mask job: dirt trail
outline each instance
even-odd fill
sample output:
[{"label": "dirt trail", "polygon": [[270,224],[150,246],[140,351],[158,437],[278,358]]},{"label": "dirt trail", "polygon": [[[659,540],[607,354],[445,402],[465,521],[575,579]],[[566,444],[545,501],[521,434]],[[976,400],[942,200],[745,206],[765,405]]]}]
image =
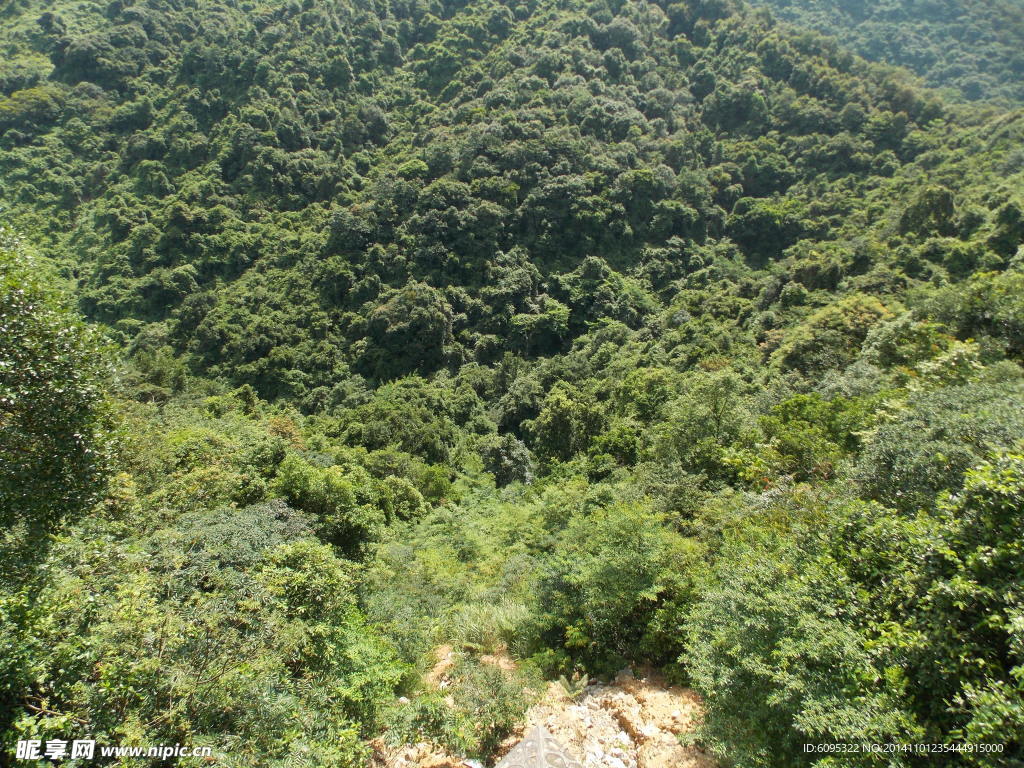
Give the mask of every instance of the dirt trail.
[{"label": "dirt trail", "polygon": [[[683,746],[679,737],[691,734],[698,723],[702,713],[700,697],[689,689],[668,685],[654,673],[641,673],[638,678],[631,670],[623,670],[611,684],[589,684],[574,701],[558,683],[551,683],[542,698],[529,709],[521,726],[503,745],[502,755],[512,749],[531,728],[541,725],[562,744],[566,751],[586,768],[715,768],[715,761],[695,746]],[[449,755],[425,743],[379,752],[375,768],[482,768],[482,763]],[[443,646],[438,653],[438,663],[427,677],[437,687],[450,665],[451,649]]]}]

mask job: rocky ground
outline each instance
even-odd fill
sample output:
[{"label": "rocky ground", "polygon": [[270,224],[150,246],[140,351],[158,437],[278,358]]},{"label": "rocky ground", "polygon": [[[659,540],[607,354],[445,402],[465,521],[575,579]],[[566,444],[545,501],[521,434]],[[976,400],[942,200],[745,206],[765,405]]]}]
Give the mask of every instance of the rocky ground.
[{"label": "rocky ground", "polygon": [[[716,763],[696,746],[686,746],[701,716],[701,701],[692,690],[667,684],[654,674],[623,670],[612,683],[588,685],[577,697],[570,697],[560,684],[551,683],[544,695],[527,713],[521,728],[505,743],[503,752],[511,750],[528,730],[540,725],[559,741],[568,753],[586,768],[714,768]],[[448,755],[425,743],[388,750],[380,747],[374,768],[483,768],[481,763]],[[451,666],[451,648],[438,648],[438,663],[427,677],[432,684],[440,684],[446,669]],[[504,658],[499,666],[506,666],[511,661]]]},{"label": "rocky ground", "polygon": [[712,768],[715,763],[695,746],[682,746],[698,723],[701,715],[700,698],[690,690],[666,684],[655,675],[637,676],[625,669],[612,684],[589,685],[575,701],[566,696],[560,685],[552,684],[543,700],[528,711],[525,724],[527,730],[536,725],[544,727],[586,768]]}]

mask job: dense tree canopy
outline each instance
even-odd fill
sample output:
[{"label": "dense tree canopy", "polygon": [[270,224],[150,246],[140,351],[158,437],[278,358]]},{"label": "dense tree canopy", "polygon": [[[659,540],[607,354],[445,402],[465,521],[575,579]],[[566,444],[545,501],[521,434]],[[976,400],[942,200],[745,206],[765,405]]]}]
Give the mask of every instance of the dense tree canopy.
[{"label": "dense tree canopy", "polygon": [[1024,10],[1011,0],[978,1],[974,0],[932,0],[924,3],[901,0],[843,0],[837,3],[818,0],[754,0],[755,4],[767,6],[782,19],[833,36],[842,44],[867,59],[902,66],[916,73],[930,86],[947,88],[960,97],[971,101],[989,100],[1020,104],[1024,95],[1020,82],[1024,67],[1021,51],[1024,40]]}]

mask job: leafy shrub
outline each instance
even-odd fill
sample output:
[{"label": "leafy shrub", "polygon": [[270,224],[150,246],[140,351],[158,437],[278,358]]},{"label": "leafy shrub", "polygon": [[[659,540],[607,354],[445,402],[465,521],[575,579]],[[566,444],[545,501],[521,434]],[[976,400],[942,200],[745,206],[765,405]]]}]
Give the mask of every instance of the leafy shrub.
[{"label": "leafy shrub", "polygon": [[454,446],[455,428],[449,413],[451,402],[445,398],[445,390],[418,377],[409,377],[385,385],[376,390],[370,402],[342,412],[339,425],[348,441],[372,449],[396,448],[419,457],[430,463],[441,463],[447,460]]},{"label": "leafy shrub", "polygon": [[[962,494],[939,501],[936,511],[913,515],[859,502],[838,502],[819,512],[793,514],[785,528],[749,525],[730,538],[689,617],[686,662],[691,677],[704,693],[707,709],[705,736],[712,746],[743,765],[786,766],[801,761],[803,743],[846,742],[985,742],[1004,744],[1004,753],[964,753],[963,764],[996,767],[1024,755],[1020,732],[1022,649],[1016,573],[1022,568],[1019,510],[1024,482],[1024,457],[1004,453],[968,472]],[[844,755],[846,765],[875,765],[875,755]]]},{"label": "leafy shrub", "polygon": [[875,298],[862,295],[852,295],[818,310],[791,331],[787,339],[775,354],[776,360],[785,368],[796,369],[809,374],[844,366],[855,358],[869,331],[878,323],[889,318],[890,311]]},{"label": "leafy shrub", "polygon": [[574,517],[567,526],[557,547],[542,565],[536,587],[538,639],[544,646],[563,649],[567,655],[596,673],[607,674],[618,670],[624,663],[646,659],[662,663],[678,655],[678,628],[669,621],[692,596],[693,579],[699,568],[699,546],[664,527],[663,518],[639,504],[619,504]]},{"label": "leafy shrub", "polygon": [[340,466],[314,467],[293,454],[281,463],[274,485],[293,506],[308,513],[313,517],[315,530],[324,540],[338,547],[340,551],[352,555],[358,553],[366,542],[376,539],[387,520],[385,511],[378,505],[379,499],[375,497],[369,476],[347,472]]},{"label": "leafy shrub", "polygon": [[534,451],[543,458],[567,461],[576,454],[586,450],[592,438],[600,432],[604,422],[604,411],[590,393],[584,392],[564,383],[558,383],[548,394],[542,403],[540,413],[527,425]]},{"label": "leafy shrub", "polygon": [[[795,765],[806,760],[802,744],[832,742],[915,742],[924,734],[900,698],[906,682],[894,657],[871,649],[870,642],[856,631],[873,625],[878,608],[825,553],[818,558],[815,543],[795,541],[772,530],[752,531],[742,539],[730,542],[720,554],[715,571],[688,618],[686,670],[705,698],[707,710],[702,734],[712,748],[740,764],[759,767]],[[874,765],[871,755],[845,756],[850,765]],[[898,542],[906,533],[898,528],[890,535]]]},{"label": "leafy shrub", "polygon": [[0,135],[11,129],[22,131],[34,131],[54,122],[59,117],[64,99],[64,92],[50,83],[16,91],[8,96],[0,96]]},{"label": "leafy shrub", "polygon": [[[366,758],[357,723],[369,728],[404,672],[389,646],[363,620],[355,604],[350,566],[336,557],[330,548],[307,537],[296,514],[274,504],[242,510],[227,509],[185,522],[184,530],[159,529],[141,546],[109,541],[101,552],[82,534],[60,537],[48,561],[63,574],[41,590],[30,618],[33,662],[23,695],[48,706],[24,711],[9,731],[22,737],[60,738],[71,721],[102,742],[130,744],[175,743],[210,744],[232,766],[260,761],[279,766],[300,759],[312,765],[362,766]],[[331,712],[324,712],[324,701],[332,701]]]},{"label": "leafy shrub", "polygon": [[488,759],[511,733],[530,703],[529,684],[533,681],[516,671],[510,672],[462,657],[451,672],[449,685],[441,692],[426,692],[391,710],[388,727],[388,738],[398,743],[434,742],[459,754]]},{"label": "leafy shrub", "polygon": [[939,491],[960,489],[965,471],[993,450],[1010,447],[1024,435],[1024,407],[1021,400],[1024,387],[1018,383],[1001,385],[970,384],[912,396],[891,421],[882,425],[868,441],[858,462],[855,474],[867,495],[904,510],[932,506]]},{"label": "leafy shrub", "polygon": [[513,482],[529,483],[533,476],[532,458],[529,450],[524,443],[511,434],[488,436],[481,440],[481,452],[485,469],[494,475],[496,486],[501,487]]},{"label": "leafy shrub", "polygon": [[742,391],[743,384],[740,378],[729,370],[711,374],[696,376],[685,385],[683,394],[663,406],[660,422],[653,428],[653,453],[663,463],[679,463],[685,471],[719,480],[732,473],[724,458],[725,447],[738,440],[748,418]]},{"label": "leafy shrub", "polygon": [[986,272],[973,274],[965,285],[940,291],[926,304],[926,308],[939,319],[953,328],[959,338],[991,338],[1004,348],[1008,355],[1018,360],[1024,357],[1024,288],[1024,272],[1016,269],[1005,272]]},{"label": "leafy shrub", "polygon": [[443,361],[445,346],[451,342],[451,309],[438,291],[422,283],[411,282],[393,293],[369,313],[367,320],[367,332],[372,344],[365,359],[364,366],[368,373],[378,379],[390,379],[414,372],[429,372],[438,368]]},{"label": "leafy shrub", "polygon": [[0,527],[7,530],[17,527],[23,536],[52,531],[62,517],[81,510],[101,493],[110,460],[110,421],[104,405],[110,371],[101,354],[100,338],[60,304],[56,296],[45,289],[33,273],[39,267],[28,262],[8,234],[0,230],[0,326],[4,340],[0,348]]}]

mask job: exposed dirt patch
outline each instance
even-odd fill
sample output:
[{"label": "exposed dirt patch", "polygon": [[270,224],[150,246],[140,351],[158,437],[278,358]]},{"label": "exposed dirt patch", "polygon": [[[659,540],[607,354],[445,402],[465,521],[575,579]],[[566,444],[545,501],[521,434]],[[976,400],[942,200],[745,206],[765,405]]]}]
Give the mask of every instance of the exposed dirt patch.
[{"label": "exposed dirt patch", "polygon": [[388,746],[380,739],[375,739],[370,744],[373,751],[373,757],[370,764],[371,768],[467,768],[466,760],[449,755],[435,746],[428,744],[405,745],[399,748]]},{"label": "exposed dirt patch", "polygon": [[454,649],[449,645],[442,645],[435,648],[435,653],[437,661],[428,673],[424,676],[424,681],[428,687],[440,689],[446,688],[449,681],[449,672],[455,666],[456,658]]},{"label": "exposed dirt patch", "polygon": [[503,647],[492,654],[486,654],[479,657],[479,661],[483,664],[495,667],[508,672],[514,671],[518,668],[516,663]]},{"label": "exposed dirt patch", "polygon": [[[544,698],[527,712],[525,730],[539,724],[546,729],[586,768],[713,768],[716,762],[696,747],[682,745],[678,737],[692,732],[701,717],[701,700],[692,690],[668,685],[653,673],[637,677],[630,671],[623,671],[612,684],[596,684],[588,686],[576,701],[571,701],[559,684],[551,684]],[[510,739],[509,749],[516,743]]]}]

